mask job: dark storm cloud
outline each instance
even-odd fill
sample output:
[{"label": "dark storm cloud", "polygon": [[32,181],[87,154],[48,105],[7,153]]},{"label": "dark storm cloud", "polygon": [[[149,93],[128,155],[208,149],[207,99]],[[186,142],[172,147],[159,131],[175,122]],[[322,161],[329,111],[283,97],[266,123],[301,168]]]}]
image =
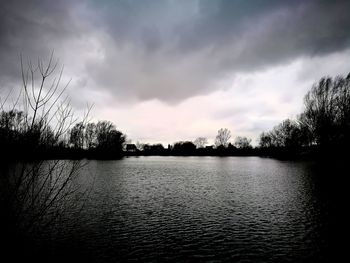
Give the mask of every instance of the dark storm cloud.
[{"label": "dark storm cloud", "polygon": [[13,1],[2,1],[0,12],[0,38],[1,66],[1,71],[7,70],[11,73],[11,67],[8,67],[9,64],[18,63],[17,59],[19,52],[24,52],[35,56],[51,50],[54,42],[58,41],[60,42],[76,32],[74,29],[74,25],[70,20],[70,7],[65,4],[70,2],[56,1],[21,1],[15,0]]},{"label": "dark storm cloud", "polygon": [[210,1],[198,2],[201,7],[197,20],[181,33],[180,49],[184,48],[191,51],[205,48],[211,46],[214,53],[218,55],[218,63],[219,70],[250,70],[262,66],[269,66],[273,63],[282,63],[290,59],[294,59],[299,56],[315,56],[322,55],[349,47],[350,42],[350,18],[348,14],[350,7],[350,1],[218,1],[211,4],[215,6],[214,12],[210,6],[204,5]]},{"label": "dark storm cloud", "polygon": [[63,56],[63,51],[67,46],[65,45],[69,39],[76,38],[85,30],[78,21],[75,16],[77,6],[73,4],[73,1],[48,1],[34,0],[28,1],[12,0],[10,1],[1,1],[0,16],[0,91],[18,87],[20,84],[20,54],[23,54],[25,64],[29,58],[35,63],[38,58],[47,59],[53,50],[58,51],[59,57]]},{"label": "dark storm cloud", "polygon": [[109,93],[121,98],[131,98],[143,100],[156,98],[168,102],[177,102],[192,96],[209,92],[217,88],[217,81],[240,72],[248,72],[288,62],[304,56],[321,56],[348,48],[350,39],[350,1],[344,1],[228,1],[169,1],[70,1],[3,1],[0,10],[0,89],[18,77],[18,54],[22,52],[34,58],[47,54],[53,49],[69,63],[66,74],[79,79],[78,83],[85,83],[86,87]]},{"label": "dark storm cloud", "polygon": [[[350,32],[350,19],[347,13],[350,8],[349,2],[343,1],[197,1],[187,1],[185,6],[176,1],[161,2],[147,1],[142,2],[130,1],[124,1],[95,7],[100,10],[104,10],[106,24],[104,25],[112,40],[105,48],[108,55],[99,63],[88,66],[88,70],[101,85],[110,86],[113,82],[115,94],[123,94],[128,89],[127,94],[132,93],[142,99],[159,98],[168,101],[177,101],[199,93],[209,92],[216,87],[214,83],[227,75],[254,70],[291,61],[296,58],[304,56],[320,56],[345,49],[349,46]],[[119,10],[124,15],[116,15],[113,10]]]}]

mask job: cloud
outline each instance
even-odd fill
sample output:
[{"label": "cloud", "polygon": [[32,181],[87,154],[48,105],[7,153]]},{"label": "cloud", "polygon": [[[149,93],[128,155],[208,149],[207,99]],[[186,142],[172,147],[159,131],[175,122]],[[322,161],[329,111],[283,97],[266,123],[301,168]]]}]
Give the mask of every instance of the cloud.
[{"label": "cloud", "polygon": [[[347,13],[350,8],[348,1],[184,1],[78,1],[16,1],[5,1],[2,5],[0,28],[0,52],[2,59],[0,63],[0,75],[2,86],[18,78],[18,53],[22,52],[33,58],[46,56],[53,48],[66,65],[66,73],[74,78],[84,79],[84,90],[91,89],[117,97],[122,101],[159,99],[168,103],[177,103],[189,97],[212,92],[218,88],[221,80],[243,72],[250,72],[285,63],[301,57],[316,57],[343,50],[349,47],[350,35],[350,18]],[[74,86],[73,89],[82,90],[82,87]]]},{"label": "cloud", "polygon": [[[97,63],[92,60],[88,65],[88,70],[96,81],[119,96],[132,97],[142,100],[155,98],[168,102],[177,102],[192,96],[209,93],[218,88],[217,83],[224,78],[238,73],[254,71],[288,62],[301,57],[316,57],[343,50],[349,47],[350,33],[349,29],[350,19],[346,11],[350,9],[350,4],[345,1],[330,2],[326,1],[272,1],[268,2],[254,1],[198,1],[197,5],[187,6],[193,10],[185,12],[186,16],[178,14],[186,8],[173,8],[179,4],[174,1],[167,1],[155,6],[153,1],[141,6],[138,2],[122,1],[122,4],[111,5],[106,13],[105,27],[108,37],[103,42],[104,58]],[[113,9],[130,15],[121,16],[113,14]]]},{"label": "cloud", "polygon": [[64,0],[53,1],[45,0],[15,0],[1,2],[0,17],[0,95],[21,85],[19,54],[36,61],[38,57],[47,58],[53,49],[60,62],[65,65],[63,84],[72,78],[68,91],[72,104],[76,110],[81,111],[86,107],[86,103],[94,103],[94,115],[98,119],[108,119],[113,121],[134,140],[170,142],[180,139],[193,139],[198,136],[214,137],[219,128],[224,127],[231,129],[234,135],[257,137],[260,132],[270,128],[284,118],[293,117],[302,109],[302,98],[312,84],[324,75],[346,74],[349,70],[350,48],[350,30],[349,1],[325,1],[319,0],[301,1],[285,1],[177,0],[146,0],[142,1],[126,0],[113,1],[81,0],[74,1]]},{"label": "cloud", "polygon": [[[275,66],[258,72],[248,73],[241,73],[225,84],[228,88],[207,94],[192,97],[174,105],[154,99],[134,104],[125,104],[116,106],[117,102],[95,109],[94,113],[97,119],[106,118],[116,123],[118,127],[122,127],[133,141],[149,142],[154,143],[160,142],[165,145],[180,140],[193,140],[199,136],[207,137],[210,143],[213,143],[218,129],[226,127],[232,131],[232,138],[239,136],[249,136],[255,144],[260,133],[270,129],[286,118],[294,118],[303,110],[303,97],[313,84],[330,67],[329,62],[334,64],[331,72],[336,72],[340,74],[346,74],[350,57],[350,50],[345,53],[343,52],[326,56],[322,58],[301,58],[285,65]],[[313,65],[318,65],[318,71],[306,78],[303,74],[304,70],[311,70]],[[342,60],[341,64],[332,62]]]}]

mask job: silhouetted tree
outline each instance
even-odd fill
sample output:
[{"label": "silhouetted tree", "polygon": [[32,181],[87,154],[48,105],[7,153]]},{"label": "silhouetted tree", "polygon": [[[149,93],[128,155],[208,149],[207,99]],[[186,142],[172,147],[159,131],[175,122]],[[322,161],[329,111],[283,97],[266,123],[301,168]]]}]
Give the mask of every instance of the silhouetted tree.
[{"label": "silhouetted tree", "polygon": [[302,145],[303,144],[301,131],[297,122],[287,119],[280,124],[276,127],[274,129],[276,136],[275,141],[276,139],[277,146],[286,147],[297,147]]},{"label": "silhouetted tree", "polygon": [[237,148],[241,149],[245,149],[252,148],[251,143],[251,139],[246,138],[248,137],[243,137],[237,136],[239,137],[236,137],[234,144]]},{"label": "silhouetted tree", "polygon": [[300,121],[304,127],[306,127],[313,136],[313,142],[321,146],[325,146],[342,141],[349,142],[350,122],[350,74],[345,78],[340,76],[334,79],[330,78],[323,78],[316,84],[312,88],[306,95],[304,99],[305,110],[300,117]]},{"label": "silhouetted tree", "polygon": [[[35,68],[30,60],[25,68],[21,57],[21,65],[23,88],[15,102],[9,110],[5,110],[5,104],[1,102],[0,129],[1,144],[7,135],[12,141],[5,148],[1,145],[0,150],[3,157],[17,161],[12,168],[13,162],[8,162],[7,173],[2,175],[0,182],[0,197],[1,207],[5,208],[2,219],[6,222],[0,226],[16,231],[29,233],[51,225],[60,215],[63,209],[62,202],[71,197],[75,190],[71,183],[80,168],[85,163],[75,160],[51,160],[44,161],[43,157],[49,150],[62,144],[68,131],[75,121],[70,105],[62,96],[69,82],[61,88],[60,82],[63,71],[63,67],[55,78],[56,63],[53,59],[52,53],[48,62],[45,66],[43,61],[39,59]],[[32,159],[32,162],[19,161],[19,159]],[[16,106],[20,110],[15,110]]]},{"label": "silhouetted tree", "polygon": [[278,125],[274,127],[272,131],[263,133],[260,135],[260,139],[259,146],[263,148],[272,147],[278,147],[297,148],[307,144],[306,137],[303,133],[303,131],[300,126],[298,122],[290,120],[291,119],[287,119]]},{"label": "silhouetted tree", "polygon": [[81,148],[81,150],[84,146],[84,141],[85,137],[84,133],[85,129],[85,126],[83,122],[78,122],[80,123],[75,124],[73,128],[70,131],[70,136],[69,143],[73,145],[74,148]]},{"label": "silhouetted tree", "polygon": [[172,149],[172,151],[174,154],[183,155],[190,155],[194,154],[196,149],[196,145],[193,142],[189,141],[180,141],[175,143]]},{"label": "silhouetted tree", "polygon": [[194,144],[195,144],[197,148],[204,148],[207,143],[208,145],[208,141],[207,138],[203,137],[199,137],[195,139]]},{"label": "silhouetted tree", "polygon": [[108,121],[99,121],[96,125],[96,135],[97,141],[96,148],[101,151],[101,150],[108,151],[121,154],[123,149],[123,146],[126,140],[126,138],[121,132],[116,130],[116,128],[112,122]]},{"label": "silhouetted tree", "polygon": [[24,112],[15,110],[8,111],[0,111],[0,143],[2,150],[7,152],[11,147],[18,148],[23,142],[24,137],[23,136],[26,130],[24,119]]},{"label": "silhouetted tree", "polygon": [[136,147],[139,151],[143,151],[144,147],[145,144],[138,141],[136,143]]},{"label": "silhouetted tree", "polygon": [[97,142],[96,129],[97,131],[96,124],[94,123],[87,123],[87,124],[85,128],[85,133],[84,135],[86,146],[88,149],[92,149],[92,148],[96,147]]},{"label": "silhouetted tree", "polygon": [[269,148],[274,147],[273,141],[272,137],[271,132],[263,132],[260,134],[259,143],[259,147],[264,148]]},{"label": "silhouetted tree", "polygon": [[221,128],[222,129],[218,130],[218,133],[216,137],[215,142],[216,147],[227,147],[228,144],[231,137],[231,133],[226,127],[225,129]]}]

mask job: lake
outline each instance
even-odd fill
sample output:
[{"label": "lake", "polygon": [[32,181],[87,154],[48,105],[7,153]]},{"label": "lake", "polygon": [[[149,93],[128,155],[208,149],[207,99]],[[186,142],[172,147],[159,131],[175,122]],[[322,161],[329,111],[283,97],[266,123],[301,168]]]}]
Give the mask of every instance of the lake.
[{"label": "lake", "polygon": [[183,261],[275,262],[326,261],[340,254],[340,211],[341,189],[334,183],[336,176],[341,177],[341,172],[318,163],[302,161],[282,161],[266,158],[250,157],[133,157],[110,161],[90,161],[81,171],[76,183],[80,189],[90,189],[82,211],[69,213],[61,225],[61,231],[50,238],[56,240],[56,246],[74,253],[79,257],[102,262],[130,260],[147,261]]}]

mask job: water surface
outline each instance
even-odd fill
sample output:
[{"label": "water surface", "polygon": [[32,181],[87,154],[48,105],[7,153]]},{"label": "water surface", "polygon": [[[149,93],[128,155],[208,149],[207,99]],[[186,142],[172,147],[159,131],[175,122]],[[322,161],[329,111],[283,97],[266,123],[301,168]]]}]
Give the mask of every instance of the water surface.
[{"label": "water surface", "polygon": [[324,170],[312,162],[303,162],[281,161],[265,158],[249,157],[132,157],[116,161],[92,161],[83,169],[77,182],[81,189],[91,188],[88,198],[81,213],[71,213],[64,224],[64,230],[60,234],[61,243],[88,258],[103,261],[137,260],[142,261],[231,261],[249,262],[322,261],[334,256],[332,248],[334,223],[337,219],[332,201],[333,193],[326,190],[331,186],[324,182]]}]

